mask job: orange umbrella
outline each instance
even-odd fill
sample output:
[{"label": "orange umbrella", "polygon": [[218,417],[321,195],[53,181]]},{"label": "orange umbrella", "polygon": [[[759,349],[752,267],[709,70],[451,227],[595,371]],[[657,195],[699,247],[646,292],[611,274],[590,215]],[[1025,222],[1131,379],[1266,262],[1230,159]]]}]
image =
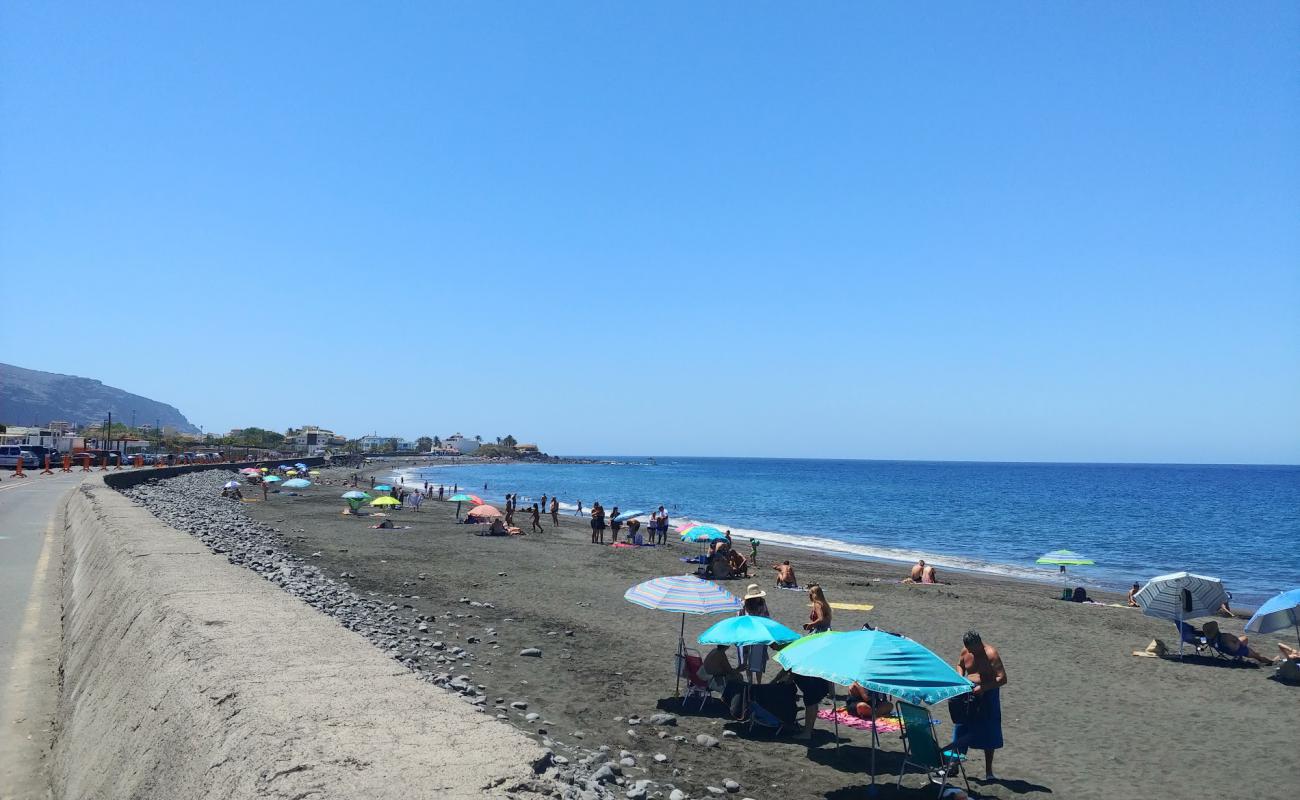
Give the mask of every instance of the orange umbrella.
[{"label": "orange umbrella", "polygon": [[493,506],[484,504],[485,505],[479,505],[471,509],[467,514],[481,518],[496,516],[501,516],[503,513]]}]

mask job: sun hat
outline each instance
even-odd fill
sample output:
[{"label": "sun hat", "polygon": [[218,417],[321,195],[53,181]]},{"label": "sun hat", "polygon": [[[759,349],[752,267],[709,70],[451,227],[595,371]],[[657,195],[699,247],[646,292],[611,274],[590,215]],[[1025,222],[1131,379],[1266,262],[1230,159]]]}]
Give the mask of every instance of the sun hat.
[{"label": "sun hat", "polygon": [[766,592],[760,589],[759,584],[750,584],[747,586],[746,593],[742,599],[747,600],[766,597]]},{"label": "sun hat", "polygon": [[1139,651],[1133,651],[1134,656],[1150,658],[1160,658],[1168,655],[1168,649],[1164,642],[1159,639],[1153,639],[1148,645],[1145,650]]}]

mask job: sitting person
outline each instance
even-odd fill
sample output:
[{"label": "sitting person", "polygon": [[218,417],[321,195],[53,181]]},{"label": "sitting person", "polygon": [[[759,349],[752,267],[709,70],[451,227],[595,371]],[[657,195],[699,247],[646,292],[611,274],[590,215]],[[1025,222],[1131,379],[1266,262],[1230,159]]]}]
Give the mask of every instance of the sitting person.
[{"label": "sitting person", "polygon": [[705,577],[720,579],[726,579],[732,577],[727,552],[724,548],[714,548],[709,556],[704,571]]},{"label": "sitting person", "polygon": [[1285,661],[1292,661],[1300,663],[1300,649],[1290,647],[1285,644],[1279,643],[1278,647],[1281,652],[1281,659]]},{"label": "sitting person", "polygon": [[395,527],[391,519],[386,519],[371,527],[377,529],[392,529]]},{"label": "sitting person", "polygon": [[505,536],[509,534],[504,523],[501,518],[498,517],[493,519],[488,532],[488,535],[495,536]]},{"label": "sitting person", "polygon": [[1127,604],[1130,607],[1138,607],[1139,605],[1136,600],[1136,596],[1140,590],[1138,582],[1134,582],[1128,593]]},{"label": "sitting person", "polygon": [[733,549],[727,549],[727,562],[731,575],[741,575],[745,577],[749,577],[749,564],[746,558],[737,551]]},{"label": "sitting person", "polygon": [[910,570],[909,575],[904,581],[906,583],[920,583],[927,563],[922,559],[919,559],[917,563],[912,566]]},{"label": "sitting person", "polygon": [[1203,635],[1211,645],[1220,651],[1238,658],[1248,658],[1265,665],[1272,665],[1273,661],[1259,653],[1249,646],[1249,638],[1219,631],[1217,622],[1211,620],[1205,623],[1202,630]]},{"label": "sitting person", "polygon": [[937,575],[934,566],[930,564],[926,564],[923,568],[921,580],[920,582],[924,584],[938,584]]},{"label": "sitting person", "polygon": [[699,677],[708,683],[710,689],[714,691],[720,691],[728,680],[741,680],[741,675],[732,665],[727,654],[729,646],[724,644],[719,644],[704,657],[699,672]]},{"label": "sitting person", "polygon": [[1079,586],[1074,589],[1070,594],[1070,601],[1078,603],[1096,603],[1092,599],[1088,597],[1085,587]]},{"label": "sitting person", "polygon": [[783,588],[798,588],[798,585],[793,568],[787,559],[781,563],[773,565],[773,569],[777,572],[777,586]]},{"label": "sitting person", "polygon": [[866,689],[855,681],[849,687],[846,711],[851,715],[866,720],[889,715],[893,710],[893,703],[887,695]]}]

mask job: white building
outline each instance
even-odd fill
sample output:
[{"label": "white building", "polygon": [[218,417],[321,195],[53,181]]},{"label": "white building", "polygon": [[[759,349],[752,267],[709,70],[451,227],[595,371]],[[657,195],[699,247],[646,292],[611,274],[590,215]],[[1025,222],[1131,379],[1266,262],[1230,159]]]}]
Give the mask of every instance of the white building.
[{"label": "white building", "polygon": [[311,425],[305,425],[288,439],[297,451],[305,452],[309,456],[321,455],[331,446],[338,443],[339,437],[332,431]]},{"label": "white building", "polygon": [[475,451],[481,446],[479,442],[471,438],[467,438],[458,432],[442,440],[445,448],[454,449],[460,453],[465,454],[471,453]]}]

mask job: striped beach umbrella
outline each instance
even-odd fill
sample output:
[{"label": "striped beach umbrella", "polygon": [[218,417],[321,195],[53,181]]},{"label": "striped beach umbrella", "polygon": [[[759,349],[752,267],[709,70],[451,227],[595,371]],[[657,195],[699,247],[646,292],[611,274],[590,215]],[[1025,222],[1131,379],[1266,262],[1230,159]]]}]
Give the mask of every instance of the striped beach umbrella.
[{"label": "striped beach umbrella", "polygon": [[1056,550],[1045,554],[1036,560],[1038,564],[1058,566],[1063,582],[1068,582],[1068,576],[1067,567],[1072,566],[1088,566],[1096,564],[1093,560],[1069,550]]},{"label": "striped beach umbrella", "polygon": [[687,614],[708,614],[738,611],[742,604],[740,599],[716,583],[689,575],[656,578],[633,586],[625,592],[624,598],[630,602],[651,609],[673,612],[682,614],[678,648],[678,662],[676,696],[680,694],[681,663],[685,656],[684,626]]},{"label": "striped beach umbrella", "polygon": [[1179,622],[1214,615],[1228,598],[1220,579],[1191,573],[1183,571],[1152,578],[1133,598],[1147,616]]},{"label": "striped beach umbrella", "polygon": [[725,539],[727,534],[715,527],[707,525],[691,525],[679,530],[680,537],[682,541],[691,542],[707,542]]}]

